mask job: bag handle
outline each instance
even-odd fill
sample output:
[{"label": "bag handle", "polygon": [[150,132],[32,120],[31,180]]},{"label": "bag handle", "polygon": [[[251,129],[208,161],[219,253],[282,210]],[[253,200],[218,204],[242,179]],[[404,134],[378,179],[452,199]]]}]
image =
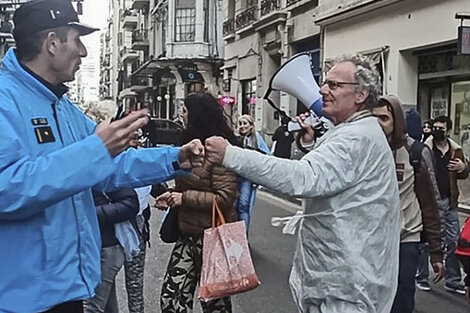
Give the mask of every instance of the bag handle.
[{"label": "bag handle", "polygon": [[[212,211],[212,229],[226,223],[223,215],[217,203],[215,196],[214,196],[213,200]],[[217,214],[218,219],[216,222],[216,212]]]}]

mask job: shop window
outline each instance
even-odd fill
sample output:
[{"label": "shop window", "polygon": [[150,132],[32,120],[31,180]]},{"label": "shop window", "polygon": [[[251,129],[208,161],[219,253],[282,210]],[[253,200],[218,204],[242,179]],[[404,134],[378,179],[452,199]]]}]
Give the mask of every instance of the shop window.
[{"label": "shop window", "polygon": [[195,0],[176,0],[175,23],[175,42],[193,42],[195,39],[195,23],[196,17]]},{"label": "shop window", "polygon": [[470,130],[470,81],[461,81],[452,83],[451,90],[451,118],[454,122],[453,133],[456,136],[460,136],[462,130]]},{"label": "shop window", "polygon": [[256,79],[251,79],[253,80],[247,80],[241,81],[242,87],[242,114],[247,114],[254,115],[254,107],[256,103]]}]

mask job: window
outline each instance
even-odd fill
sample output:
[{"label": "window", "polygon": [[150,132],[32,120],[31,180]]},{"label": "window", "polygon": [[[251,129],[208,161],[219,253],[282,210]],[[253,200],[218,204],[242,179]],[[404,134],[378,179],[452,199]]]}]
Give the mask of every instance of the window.
[{"label": "window", "polygon": [[196,17],[195,0],[176,0],[175,25],[175,42],[193,42],[195,39],[195,21]]},{"label": "window", "polygon": [[254,115],[254,107],[256,103],[256,79],[252,79],[254,80],[246,80],[241,82],[242,84],[242,114],[247,114]]}]

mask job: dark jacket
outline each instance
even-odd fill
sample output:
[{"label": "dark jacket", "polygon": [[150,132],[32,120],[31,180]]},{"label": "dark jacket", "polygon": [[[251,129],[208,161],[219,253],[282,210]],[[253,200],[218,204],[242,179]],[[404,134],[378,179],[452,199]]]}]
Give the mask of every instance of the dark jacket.
[{"label": "dark jacket", "polygon": [[[456,142],[449,138],[447,138],[449,145],[450,155],[450,159],[458,158],[464,162],[465,166],[465,170],[460,173],[453,171],[448,171],[449,175],[450,193],[450,208],[458,208],[459,189],[457,184],[457,180],[462,179],[466,179],[469,175],[469,169],[464,157],[462,149]],[[432,135],[424,142],[432,151],[434,144]]]},{"label": "dark jacket", "polygon": [[[420,162],[413,167],[414,177],[414,192],[418,201],[421,214],[424,239],[430,244],[431,263],[443,262],[443,256],[441,245],[440,218],[432,180],[435,177],[430,173],[434,173],[432,166],[432,162],[425,162],[432,158],[431,151],[425,147],[422,151],[422,156]],[[385,101],[393,116],[394,122],[394,129],[391,138],[390,146],[395,153],[397,151],[404,146],[408,152],[407,162],[409,159],[409,152],[414,140],[406,135],[405,130],[405,120],[400,100],[393,96],[383,96],[380,101]],[[400,189],[400,196],[403,194]]]},{"label": "dark jacket", "polygon": [[191,235],[202,236],[205,229],[211,227],[213,198],[215,197],[220,209],[222,210],[226,222],[233,222],[237,220],[237,215],[234,207],[234,203],[237,196],[237,175],[230,171],[219,165],[214,165],[205,160],[202,167],[192,169],[191,175],[175,178],[176,185],[175,192],[182,192],[182,204],[178,208],[178,224],[181,232],[186,233]]},{"label": "dark jacket", "polygon": [[101,237],[101,247],[108,247],[120,244],[115,235],[114,224],[130,220],[135,224],[135,217],[139,211],[139,203],[137,195],[134,189],[121,189],[113,192],[102,193],[93,191],[93,199],[95,204],[99,225]]}]

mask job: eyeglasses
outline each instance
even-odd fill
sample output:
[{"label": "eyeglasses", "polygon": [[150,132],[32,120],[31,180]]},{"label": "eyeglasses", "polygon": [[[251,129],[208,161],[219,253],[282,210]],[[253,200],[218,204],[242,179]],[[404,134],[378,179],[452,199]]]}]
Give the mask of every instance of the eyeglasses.
[{"label": "eyeglasses", "polygon": [[446,131],[446,128],[444,127],[437,126],[433,126],[433,129],[436,130],[441,130]]},{"label": "eyeglasses", "polygon": [[322,86],[327,85],[330,90],[335,90],[343,85],[359,85],[359,83],[355,82],[343,82],[332,80],[328,80],[328,79],[323,82]]}]

